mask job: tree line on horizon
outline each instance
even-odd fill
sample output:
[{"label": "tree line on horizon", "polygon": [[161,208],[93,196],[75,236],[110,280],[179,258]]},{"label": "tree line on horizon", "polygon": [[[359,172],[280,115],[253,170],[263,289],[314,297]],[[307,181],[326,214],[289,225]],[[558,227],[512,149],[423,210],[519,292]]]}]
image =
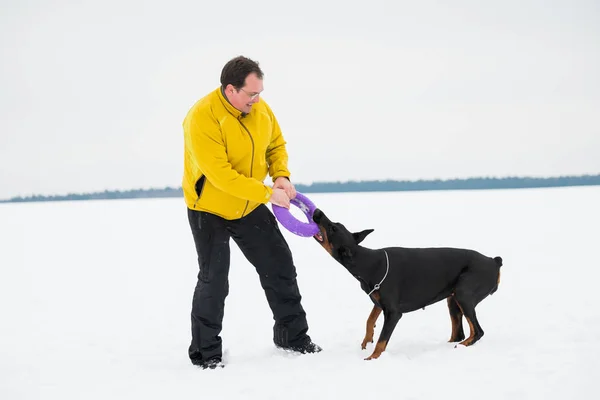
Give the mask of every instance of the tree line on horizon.
[{"label": "tree line on horizon", "polygon": [[[304,193],[374,192],[393,191],[466,190],[507,189],[539,188],[600,185],[600,174],[594,175],[567,176],[543,178],[528,177],[480,178],[421,180],[412,181],[392,180],[380,180],[320,182],[309,184],[295,184],[297,191]],[[123,191],[118,190],[76,194],[71,193],[66,195],[35,195],[24,197],[20,196],[5,200],[0,200],[0,203],[17,202],[30,202],[123,199],[183,197],[182,187],[166,187],[159,189],[135,189]]]}]

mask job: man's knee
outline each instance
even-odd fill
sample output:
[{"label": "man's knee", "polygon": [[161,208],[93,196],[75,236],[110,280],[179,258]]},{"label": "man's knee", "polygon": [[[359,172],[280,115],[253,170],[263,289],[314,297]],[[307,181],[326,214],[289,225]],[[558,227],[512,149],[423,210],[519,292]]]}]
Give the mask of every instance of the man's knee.
[{"label": "man's knee", "polygon": [[227,281],[223,284],[221,284],[198,282],[193,298],[193,309],[203,309],[216,310],[221,309],[224,302],[229,293],[229,285]]}]

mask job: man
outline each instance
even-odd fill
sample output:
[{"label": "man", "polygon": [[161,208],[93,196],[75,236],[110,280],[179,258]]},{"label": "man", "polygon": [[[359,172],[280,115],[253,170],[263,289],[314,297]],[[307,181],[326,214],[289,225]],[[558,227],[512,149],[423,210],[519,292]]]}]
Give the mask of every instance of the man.
[{"label": "man", "polygon": [[[183,187],[184,197],[188,210],[188,217],[198,256],[199,272],[192,304],[191,318],[192,338],[188,353],[193,364],[207,369],[222,366],[222,341],[220,335],[224,311],[224,302],[229,290],[228,277],[230,262],[230,237],[237,244],[247,259],[256,269],[274,318],[273,338],[275,346],[304,354],[322,351],[307,334],[308,326],[299,291],[291,252],[272,213],[266,206],[268,202],[288,208],[296,193],[287,165],[288,159],[285,141],[273,112],[260,95],[263,90],[263,73],[255,61],[239,56],[226,63],[221,74],[221,86],[197,102],[189,111],[183,123],[185,145]],[[273,182],[272,188],[263,184],[268,172]]]}]

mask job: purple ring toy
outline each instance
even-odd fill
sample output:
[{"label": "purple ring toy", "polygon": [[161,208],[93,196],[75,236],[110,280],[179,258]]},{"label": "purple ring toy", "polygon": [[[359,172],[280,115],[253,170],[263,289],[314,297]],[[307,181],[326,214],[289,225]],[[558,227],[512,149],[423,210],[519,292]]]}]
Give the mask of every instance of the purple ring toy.
[{"label": "purple ring toy", "polygon": [[319,228],[316,223],[311,219],[316,208],[316,207],[307,197],[296,191],[296,197],[289,202],[299,208],[300,208],[306,216],[309,222],[303,222],[297,219],[291,214],[290,210],[283,207],[272,204],[273,213],[277,219],[286,229],[295,234],[302,237],[310,237],[315,235],[319,232]]}]

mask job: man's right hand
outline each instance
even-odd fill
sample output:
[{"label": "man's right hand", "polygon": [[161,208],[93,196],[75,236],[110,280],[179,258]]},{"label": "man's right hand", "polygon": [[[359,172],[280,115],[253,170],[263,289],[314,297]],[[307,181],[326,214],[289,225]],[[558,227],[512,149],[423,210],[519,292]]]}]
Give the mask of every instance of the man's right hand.
[{"label": "man's right hand", "polygon": [[279,188],[274,188],[271,196],[269,200],[272,203],[279,206],[289,209],[290,207],[290,200],[288,196],[284,190]]}]

